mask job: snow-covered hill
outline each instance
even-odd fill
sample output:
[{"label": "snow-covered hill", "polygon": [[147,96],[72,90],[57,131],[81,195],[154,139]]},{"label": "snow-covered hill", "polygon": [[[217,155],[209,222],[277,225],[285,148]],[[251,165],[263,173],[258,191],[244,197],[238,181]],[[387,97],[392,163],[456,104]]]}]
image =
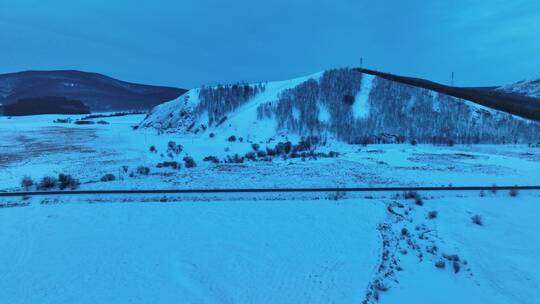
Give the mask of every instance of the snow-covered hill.
[{"label": "snow-covered hill", "polygon": [[535,98],[540,98],[540,78],[536,78],[538,79],[525,80],[514,83],[509,85],[503,86],[496,90],[523,95]]},{"label": "snow-covered hill", "polygon": [[245,85],[230,85],[193,89],[176,100],[155,107],[141,124],[143,128],[155,128],[163,132],[188,133],[243,137],[249,141],[270,141],[280,134],[295,135],[302,137],[334,138],[351,143],[380,143],[414,141],[428,143],[529,143],[540,141],[540,124],[470,102],[433,91],[349,69],[331,70],[292,80]]}]

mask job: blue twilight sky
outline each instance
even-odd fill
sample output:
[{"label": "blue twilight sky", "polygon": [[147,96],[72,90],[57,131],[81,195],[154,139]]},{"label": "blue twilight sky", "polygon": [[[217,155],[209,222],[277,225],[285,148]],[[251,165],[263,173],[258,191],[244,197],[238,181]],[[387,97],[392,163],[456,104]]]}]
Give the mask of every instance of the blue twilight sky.
[{"label": "blue twilight sky", "polygon": [[0,73],[31,69],[77,69],[102,73],[128,81],[186,87],[239,81],[280,80],[308,74],[327,68],[358,65],[360,57],[364,58],[364,66],[389,72],[426,78],[445,83],[449,82],[451,72],[456,71],[456,85],[484,85],[503,84],[540,75],[540,1],[536,0],[406,0],[221,0],[0,0]]}]

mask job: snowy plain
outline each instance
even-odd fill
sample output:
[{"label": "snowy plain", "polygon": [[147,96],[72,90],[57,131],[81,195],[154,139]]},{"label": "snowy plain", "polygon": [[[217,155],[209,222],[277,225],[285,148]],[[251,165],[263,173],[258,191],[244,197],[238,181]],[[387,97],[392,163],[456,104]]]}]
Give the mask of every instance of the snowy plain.
[{"label": "snowy plain", "polygon": [[[513,197],[506,191],[480,193],[476,192],[421,192],[422,206],[398,193],[337,194],[333,193],[298,194],[135,196],[107,196],[4,198],[0,200],[0,266],[1,302],[10,303],[322,303],[416,303],[540,303],[540,239],[537,232],[540,228],[540,192],[524,191]],[[160,189],[177,188],[391,186],[529,185],[538,184],[540,148],[517,145],[436,146],[432,145],[347,145],[331,141],[320,150],[341,152],[339,157],[304,161],[278,158],[271,162],[245,162],[241,164],[214,164],[201,161],[207,155],[243,154],[251,150],[249,142],[227,142],[228,133],[218,133],[210,140],[207,135],[159,134],[152,130],[132,130],[145,117],[141,115],[107,118],[108,125],[55,124],[53,120],[65,116],[46,115],[29,117],[0,118],[0,191],[20,190],[20,179],[27,174],[36,180],[46,175],[71,174],[82,181],[81,189]],[[157,163],[172,160],[168,155],[161,155],[170,140],[183,145],[184,151],[173,159],[180,162],[184,156],[193,156],[198,166],[190,169],[156,168]],[[150,176],[130,175],[121,168],[126,165],[131,171],[140,165],[149,166]],[[460,270],[455,274],[452,260],[444,257],[459,255]],[[103,182],[99,179],[109,172],[119,177],[114,182]],[[482,225],[476,225],[471,220],[474,215],[482,216]],[[440,260],[445,262],[444,270],[433,266]],[[428,218],[431,211],[437,211],[436,218]],[[157,154],[149,151],[150,146],[156,146]],[[298,140],[284,134],[283,139]]]}]

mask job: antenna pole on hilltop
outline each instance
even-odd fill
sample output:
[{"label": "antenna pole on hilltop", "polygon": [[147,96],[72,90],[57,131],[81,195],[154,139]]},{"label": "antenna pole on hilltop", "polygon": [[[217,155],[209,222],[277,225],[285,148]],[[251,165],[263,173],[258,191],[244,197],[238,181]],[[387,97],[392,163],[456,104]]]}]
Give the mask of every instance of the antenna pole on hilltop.
[{"label": "antenna pole on hilltop", "polygon": [[452,72],[451,77],[451,86],[454,86],[454,72]]},{"label": "antenna pole on hilltop", "polygon": [[360,60],[360,68],[363,69],[363,57],[361,57]]}]

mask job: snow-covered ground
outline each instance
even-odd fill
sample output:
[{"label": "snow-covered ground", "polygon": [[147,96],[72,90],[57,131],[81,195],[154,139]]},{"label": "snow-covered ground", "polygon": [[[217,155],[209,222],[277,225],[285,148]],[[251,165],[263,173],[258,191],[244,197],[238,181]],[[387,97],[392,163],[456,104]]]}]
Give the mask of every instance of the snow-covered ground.
[{"label": "snow-covered ground", "polygon": [[[244,155],[252,150],[250,142],[230,142],[226,139],[233,134],[221,133],[212,138],[205,134],[193,135],[165,134],[158,135],[154,129],[132,130],[145,116],[141,115],[107,118],[109,125],[54,124],[54,120],[61,116],[46,115],[28,117],[0,118],[0,189],[18,189],[22,177],[27,175],[37,180],[46,175],[71,174],[83,182],[82,189],[123,188],[153,188],[250,187],[377,186],[418,185],[434,186],[449,185],[526,185],[537,184],[540,173],[540,147],[529,147],[525,145],[457,145],[453,147],[428,145],[349,145],[330,140],[327,145],[317,149],[322,152],[335,151],[340,153],[339,157],[303,161],[299,158],[284,160],[277,156],[272,162],[258,161],[246,161],[240,164],[213,164],[202,160],[207,156],[214,155],[221,159],[235,154]],[[193,157],[198,167],[187,169],[155,168],[159,162],[174,161],[182,163],[185,156]],[[288,140],[296,144],[299,138],[282,134],[270,143],[260,143],[262,149],[275,146],[276,142]],[[174,141],[184,147],[182,153],[169,157],[167,151],[168,141]],[[150,176],[130,175],[140,164],[150,168]],[[100,178],[108,172],[118,177],[114,182],[100,182]],[[153,153],[148,150],[154,145],[157,151]]]},{"label": "snow-covered ground", "polygon": [[[220,197],[183,196],[93,197],[36,197],[25,200],[9,199],[11,203],[27,203],[25,207],[0,208],[0,266],[1,299],[6,303],[172,303],[363,303],[375,303],[375,297],[382,303],[540,303],[539,221],[540,213],[538,193],[524,192],[513,198],[507,192],[487,193],[481,198],[477,192],[445,193],[419,193],[424,197],[422,206],[391,193],[369,196],[349,194],[338,200],[329,200],[325,194],[283,196],[276,194],[241,198],[224,195]],[[446,256],[459,256],[460,271],[456,273]],[[476,225],[470,219],[479,214],[483,225]],[[434,267],[438,260],[445,260],[445,269]],[[429,219],[427,214],[437,210],[437,218]]]},{"label": "snow-covered ground", "polygon": [[[493,192],[420,193],[421,203],[397,193],[369,193],[340,195],[333,193],[297,194],[270,194],[102,196],[9,198],[0,199],[0,303],[92,303],[363,303],[425,303],[540,303],[540,236],[540,192],[523,192],[512,198],[507,191]],[[338,151],[339,157],[310,160],[274,158],[272,162],[254,161],[215,164],[201,161],[207,155],[223,157],[237,153],[243,155],[251,150],[251,143],[226,141],[231,134],[201,135],[158,134],[152,129],[132,130],[145,116],[139,115],[98,119],[111,123],[89,125],[55,124],[58,114],[30,117],[0,118],[0,190],[20,190],[20,179],[27,174],[36,180],[46,175],[71,174],[82,182],[81,189],[111,189],[347,186],[446,185],[538,185],[540,148],[520,145],[435,146],[431,145],[346,145],[332,140],[318,150],[322,152]],[[194,168],[156,168],[162,161],[181,161],[184,156],[192,156],[198,165]],[[169,157],[166,150],[169,140],[185,147],[180,154]],[[140,164],[150,168],[150,175],[131,174]],[[117,181],[103,183],[100,179],[106,173],[115,174]],[[294,144],[300,139],[280,134],[274,143],[290,139]],[[479,214],[483,225],[475,225],[471,219]],[[445,269],[434,267],[437,262],[444,263]],[[431,211],[436,211],[436,218],[428,218]],[[158,152],[149,152],[152,145]]]}]

